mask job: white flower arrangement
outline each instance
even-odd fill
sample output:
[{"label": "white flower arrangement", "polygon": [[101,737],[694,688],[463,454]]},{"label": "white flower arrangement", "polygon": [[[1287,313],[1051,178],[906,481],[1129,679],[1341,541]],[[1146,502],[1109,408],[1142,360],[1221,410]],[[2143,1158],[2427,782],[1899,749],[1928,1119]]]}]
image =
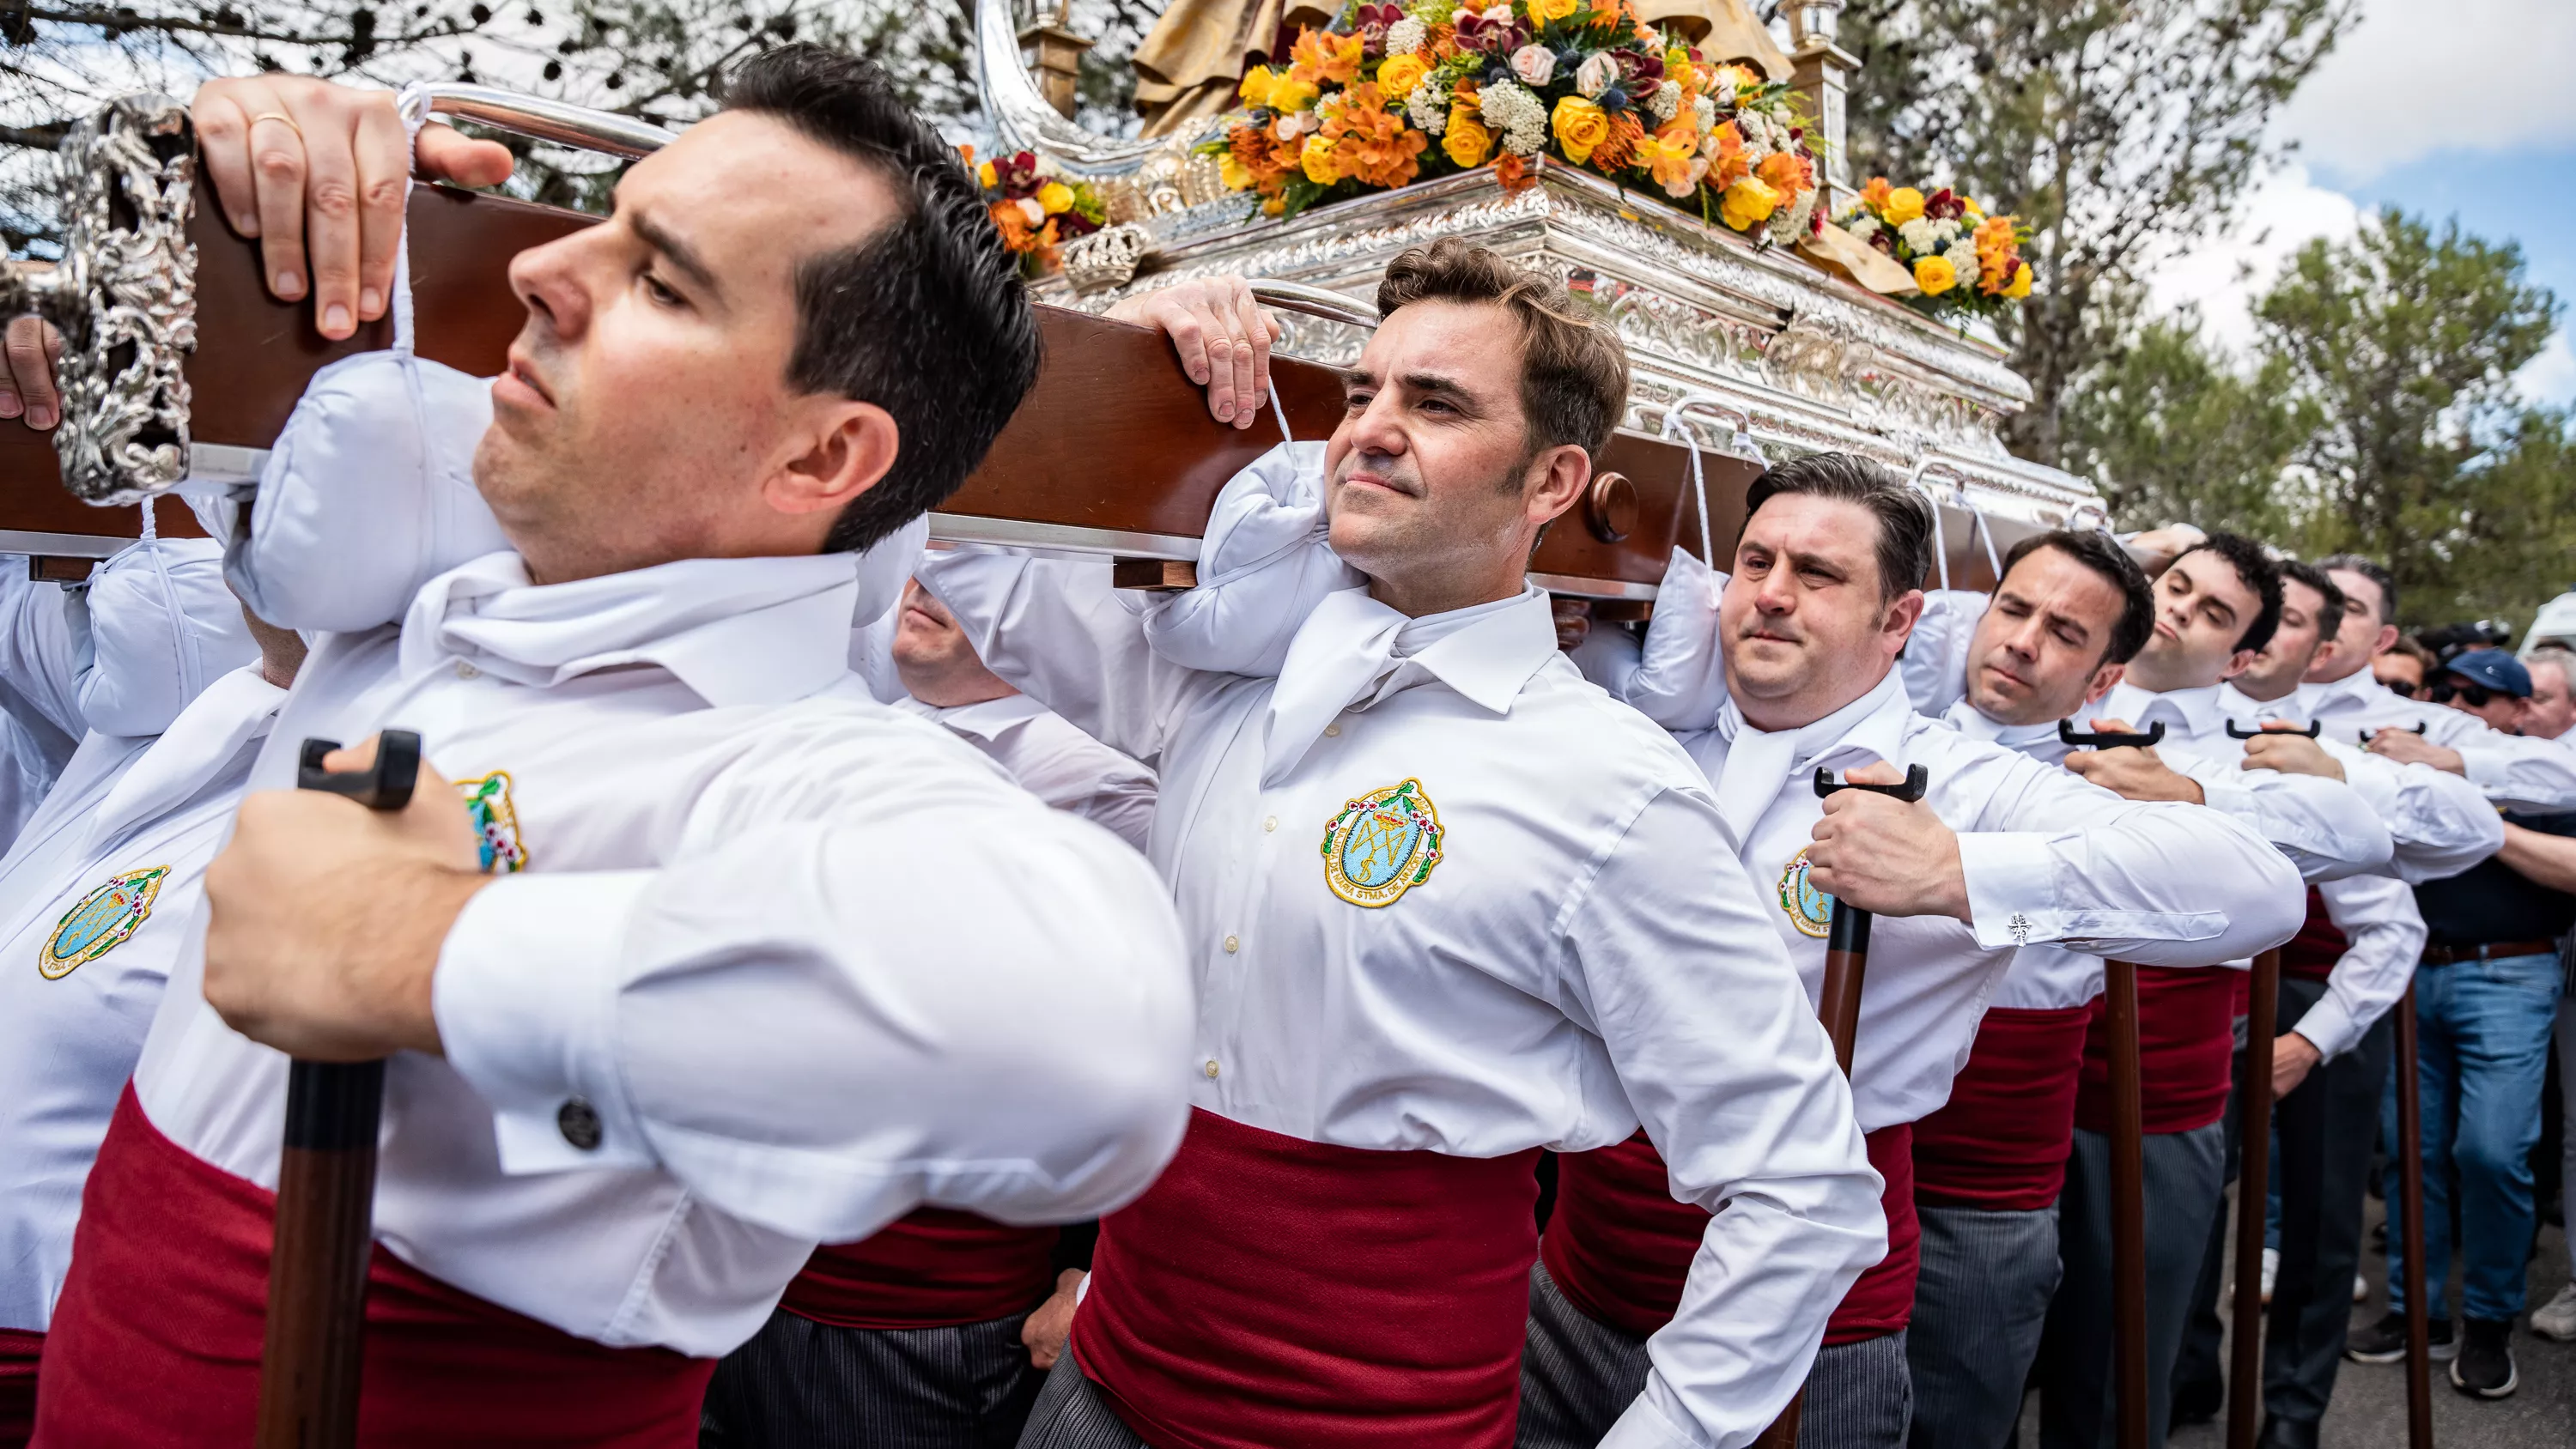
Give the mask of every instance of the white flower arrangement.
[{"label": "white flower arrangement", "polygon": [[1404,102],[1407,117],[1416,128],[1434,137],[1445,134],[1451,103],[1451,93],[1434,80],[1427,79],[1415,87]]},{"label": "white flower arrangement", "polygon": [[1717,123],[1717,102],[1708,96],[1701,96],[1694,101],[1694,118],[1696,130],[1704,137],[1713,131]]},{"label": "white flower arrangement", "polygon": [[1647,102],[1647,108],[1659,122],[1668,122],[1672,120],[1679,108],[1682,95],[1681,88],[1677,82],[1666,80],[1659,85]]},{"label": "white flower arrangement", "polygon": [[1957,275],[1963,278],[1975,278],[1979,272],[1979,260],[1973,238],[1963,237],[1947,248],[1942,255],[1949,261]]},{"label": "white flower arrangement", "polygon": [[1427,28],[1420,20],[1408,16],[1395,22],[1387,28],[1384,39],[1385,53],[1389,56],[1418,53],[1428,44]]},{"label": "white flower arrangement", "polygon": [[1478,96],[1479,110],[1486,123],[1501,130],[1505,149],[1525,159],[1539,154],[1547,144],[1548,116],[1545,107],[1534,94],[1520,85],[1505,81],[1495,81],[1481,87]]}]

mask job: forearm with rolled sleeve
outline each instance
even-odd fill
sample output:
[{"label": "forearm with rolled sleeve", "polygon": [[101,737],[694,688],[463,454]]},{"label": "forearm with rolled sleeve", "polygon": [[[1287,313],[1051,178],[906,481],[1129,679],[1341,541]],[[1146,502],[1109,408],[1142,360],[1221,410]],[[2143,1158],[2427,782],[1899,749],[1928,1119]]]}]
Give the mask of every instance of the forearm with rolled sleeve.
[{"label": "forearm with rolled sleeve", "polygon": [[[447,1059],[494,1108],[503,1170],[515,1174],[604,1166],[658,1166],[725,1213],[817,1241],[855,1241],[920,1204],[965,1209],[1015,1223],[1095,1217],[1139,1195],[1178,1145],[1186,1121],[1191,994],[1168,896],[1148,865],[1101,830],[1019,797],[1007,807],[922,811],[866,825],[808,821],[754,828],[666,869],[506,876],[477,893],[448,934],[434,978],[434,1010]],[[570,1142],[557,1117],[574,1098],[590,1104],[603,1129],[589,1151]]]},{"label": "forearm with rolled sleeve", "polygon": [[2507,735],[2489,729],[2472,741],[2454,745],[2462,757],[2465,775],[2498,807],[2534,813],[2576,812],[2576,749],[2563,740]]},{"label": "forearm with rolled sleeve", "polygon": [[1568,1016],[1600,1035],[1646,1131],[1668,1164],[1676,1197],[1713,1211],[1674,1320],[1648,1341],[1653,1368],[1645,1389],[1601,1443],[1614,1449],[1706,1449],[1747,1444],[1780,1413],[1805,1379],[1834,1303],[1887,1246],[1879,1176],[1870,1168],[1847,1088],[1791,964],[1759,910],[1710,801],[1668,791],[1645,805],[1571,913],[1566,935],[1577,967],[1566,983]]},{"label": "forearm with rolled sleeve", "polygon": [[2304,917],[2304,888],[2297,869],[2255,831],[2219,811],[2180,803],[2130,802],[2068,774],[2023,759],[2007,779],[1993,781],[1973,819],[1980,831],[1959,834],[1961,859],[1971,910],[1970,926],[1981,946],[1998,947],[2053,941],[2083,952],[2156,966],[2195,967],[2236,960],[2289,939]]},{"label": "forearm with rolled sleeve", "polygon": [[2428,935],[2408,885],[2389,877],[2358,877],[2324,884],[2318,888],[2330,920],[2346,936],[2348,947],[2330,971],[2326,992],[2293,1027],[2329,1061],[2350,1049],[2389,1008],[2402,999]]}]

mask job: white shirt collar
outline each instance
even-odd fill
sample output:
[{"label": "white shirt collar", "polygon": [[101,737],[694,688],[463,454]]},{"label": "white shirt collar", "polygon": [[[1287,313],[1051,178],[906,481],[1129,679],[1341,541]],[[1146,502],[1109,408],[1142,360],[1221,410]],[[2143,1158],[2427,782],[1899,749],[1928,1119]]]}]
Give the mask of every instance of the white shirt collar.
[{"label": "white shirt collar", "polygon": [[1997,744],[2005,748],[2021,751],[2037,744],[2057,742],[2060,721],[2052,720],[2030,725],[2007,725],[1988,717],[1963,697],[1951,705],[1943,714],[1942,719],[1970,738]]},{"label": "white shirt collar", "polygon": [[1865,752],[1890,763],[1898,760],[1912,708],[1899,673],[1892,668],[1870,691],[1826,716],[1796,729],[1764,732],[1748,723],[1731,694],[1719,714],[1715,730],[1728,742],[1727,756],[1715,784],[1719,810],[1740,846],[1787,787],[1824,755],[1844,749]]},{"label": "white shirt collar", "polygon": [[2134,730],[2144,733],[2157,720],[2166,721],[2170,731],[2191,740],[2219,733],[2228,717],[2220,699],[2221,684],[2155,693],[2125,680],[2097,703],[2078,712],[2087,718],[2122,719]]},{"label": "white shirt collar", "polygon": [[1013,694],[961,706],[933,706],[907,695],[894,707],[929,719],[954,732],[987,741],[992,740],[1013,726],[1046,712],[1045,707],[1024,694]]},{"label": "white shirt collar", "polygon": [[807,697],[846,675],[852,615],[861,602],[861,558],[845,553],[787,557],[687,559],[633,571],[553,585],[532,585],[517,553],[486,555],[430,580],[416,596],[403,624],[399,658],[405,676],[428,672],[451,658],[519,683],[544,687],[596,670],[637,663],[657,664],[715,706],[777,704]]},{"label": "white shirt collar", "polygon": [[1455,611],[1412,619],[1370,596],[1365,587],[1328,594],[1299,628],[1290,645],[1273,694],[1266,724],[1263,779],[1270,784],[1285,778],[1335,716],[1423,680],[1435,680],[1485,710],[1506,715],[1522,688],[1557,651],[1554,621],[1546,592],[1527,585],[1519,595]]}]

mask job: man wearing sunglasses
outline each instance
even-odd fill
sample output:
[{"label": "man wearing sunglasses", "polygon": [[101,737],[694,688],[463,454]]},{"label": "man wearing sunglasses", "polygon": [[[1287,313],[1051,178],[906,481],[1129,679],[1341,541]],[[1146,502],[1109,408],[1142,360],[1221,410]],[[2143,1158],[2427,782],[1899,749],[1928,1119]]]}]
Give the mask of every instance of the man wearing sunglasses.
[{"label": "man wearing sunglasses", "polygon": [[2427,677],[2437,668],[2437,662],[2430,652],[2410,638],[2400,636],[2393,647],[2371,659],[2370,672],[2377,681],[2393,693],[2408,699],[2421,697]]},{"label": "man wearing sunglasses", "polygon": [[[2526,1259],[2535,1224],[2530,1152],[2538,1133],[2547,1053],[2561,982],[2556,942],[2576,923],[2576,898],[2524,873],[2512,837],[2576,836],[2576,814],[2507,812],[2509,849],[2459,875],[2418,885],[2415,896],[2429,935],[2416,980],[2424,1125],[2424,1241],[2442,1256],[2428,1276],[2429,1342],[2436,1357],[2451,1357],[2450,1380],[2462,1392],[2489,1399],[2506,1398],[2519,1386],[2510,1344],[2513,1321],[2525,1307]],[[2492,730],[2517,730],[2527,710],[2532,681],[2524,665],[2499,649],[2476,649],[2456,655],[2429,682],[2436,717],[2475,716]],[[2401,1234],[2391,1234],[2388,1316],[2352,1340],[2347,1354],[2360,1362],[2393,1362],[2405,1353]],[[2443,1288],[2455,1212],[2465,1264],[2462,1328],[2455,1351]],[[2396,1099],[2393,1081],[2383,1102],[2383,1132],[2394,1142]],[[2427,737],[2438,739],[2444,720],[2428,721]],[[2399,1187],[2393,1163],[2386,1188]]]}]

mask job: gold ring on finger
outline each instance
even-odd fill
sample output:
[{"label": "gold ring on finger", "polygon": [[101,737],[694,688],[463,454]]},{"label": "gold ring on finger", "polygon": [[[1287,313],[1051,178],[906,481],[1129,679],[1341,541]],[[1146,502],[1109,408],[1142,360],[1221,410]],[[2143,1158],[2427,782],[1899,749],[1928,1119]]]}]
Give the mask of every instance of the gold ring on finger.
[{"label": "gold ring on finger", "polygon": [[303,139],[300,127],[294,119],[286,113],[272,110],[260,113],[251,117],[245,129],[246,133],[262,121],[275,120],[287,125],[299,136],[299,142]]}]

